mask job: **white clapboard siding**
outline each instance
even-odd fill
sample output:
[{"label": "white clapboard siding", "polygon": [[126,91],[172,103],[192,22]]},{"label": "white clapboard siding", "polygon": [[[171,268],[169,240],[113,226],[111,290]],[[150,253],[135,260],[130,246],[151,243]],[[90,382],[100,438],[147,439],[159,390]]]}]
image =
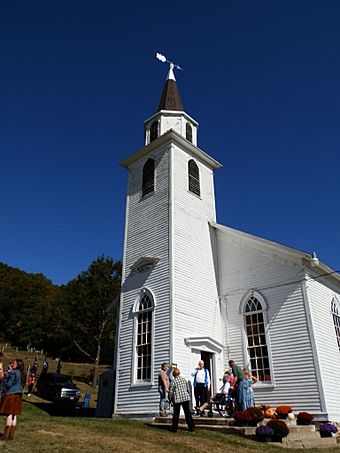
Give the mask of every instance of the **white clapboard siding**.
[{"label": "white clapboard siding", "polygon": [[[116,397],[116,413],[153,413],[157,412],[159,402],[158,383],[158,373],[162,361],[170,359],[170,312],[169,301],[170,297],[169,266],[169,150],[165,148],[160,150],[132,165],[129,169],[128,195],[125,240],[125,253],[123,267],[124,280],[122,284],[120,330],[118,350]],[[134,317],[132,313],[132,309],[142,287],[148,288],[153,294],[155,298],[154,323],[155,329],[153,333],[154,345],[152,385],[134,385],[132,376],[133,360]],[[156,162],[155,192],[142,198],[141,194],[142,182],[142,169],[145,162],[148,157],[154,158]],[[141,256],[147,256],[159,258],[158,262],[151,271],[131,274],[130,268]]]},{"label": "white clapboard siding", "polygon": [[224,338],[226,349],[229,353],[229,358],[233,359],[242,366],[248,366],[248,358],[246,352],[246,339],[244,329],[244,320],[240,310],[241,301],[249,290],[255,290],[263,297],[267,305],[266,315],[267,325],[267,343],[270,348],[272,367],[272,385],[254,385],[256,403],[269,405],[290,404],[297,411],[302,410],[321,412],[320,394],[316,376],[313,351],[311,345],[310,330],[306,314],[304,296],[301,283],[292,283],[299,280],[299,268],[290,257],[285,258],[285,253],[279,254],[262,244],[260,246],[240,233],[230,234],[227,229],[217,231],[220,278],[220,287],[221,303],[225,305],[222,311],[227,331]]},{"label": "white clapboard siding", "polygon": [[328,280],[324,278],[319,280],[308,279],[306,284],[308,297],[310,305],[315,335],[315,341],[317,352],[319,359],[319,363],[327,413],[328,413],[331,420],[340,420],[340,355],[335,332],[331,310],[331,301],[336,296],[340,302],[339,288],[333,287]]},{"label": "white clapboard siding", "polygon": [[213,170],[197,158],[194,159],[199,168],[200,180],[200,197],[188,191],[188,162],[192,157],[186,150],[173,145],[172,162],[173,173],[172,180],[173,193],[172,222],[172,247],[174,268],[173,273],[174,323],[174,360],[181,369],[183,376],[190,378],[191,367],[190,356],[191,352],[184,340],[190,337],[209,337],[222,343],[220,316],[220,309],[211,240],[211,233],[208,222],[215,221],[215,205],[213,179]]}]

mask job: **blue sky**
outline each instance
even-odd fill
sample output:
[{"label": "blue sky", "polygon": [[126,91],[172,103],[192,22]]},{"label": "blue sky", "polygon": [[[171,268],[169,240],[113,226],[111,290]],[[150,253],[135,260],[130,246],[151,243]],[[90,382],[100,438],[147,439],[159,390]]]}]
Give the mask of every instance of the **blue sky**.
[{"label": "blue sky", "polygon": [[200,123],[198,146],[224,165],[216,174],[217,219],[220,223],[309,252],[316,250],[320,259],[335,269],[340,270],[340,158],[339,154],[340,132],[340,2],[336,0],[295,0],[275,1],[231,0],[219,1],[126,2],[75,0],[54,1],[0,0],[0,261],[28,272],[42,272],[56,284],[66,283],[88,267],[91,261],[102,254],[118,259],[122,257],[124,216],[127,174],[118,162],[143,146],[143,121],[155,113],[168,68],[154,58],[155,51],[161,52],[185,69],[176,75],[185,110]]}]

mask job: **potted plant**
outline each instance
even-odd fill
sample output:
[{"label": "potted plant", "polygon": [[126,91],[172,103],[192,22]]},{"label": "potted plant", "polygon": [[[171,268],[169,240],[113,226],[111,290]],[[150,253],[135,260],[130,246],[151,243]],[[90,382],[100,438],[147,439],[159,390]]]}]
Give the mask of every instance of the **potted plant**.
[{"label": "potted plant", "polygon": [[279,405],[276,409],[276,413],[278,417],[278,418],[282,419],[286,419],[289,413],[291,413],[293,409],[290,406],[284,405],[280,406]]},{"label": "potted plant", "polygon": [[244,411],[240,410],[241,411],[236,411],[233,415],[233,417],[235,421],[238,426],[246,426],[250,420],[250,418],[248,414]]},{"label": "potted plant", "polygon": [[331,434],[336,434],[338,430],[336,426],[329,422],[328,422],[320,425],[320,436],[323,437],[330,437],[333,435]]},{"label": "potted plant", "polygon": [[274,432],[273,430],[270,426],[262,425],[256,428],[256,437],[258,441],[265,442],[271,442]]},{"label": "potted plant", "polygon": [[258,422],[262,421],[264,418],[264,414],[262,410],[260,408],[256,407],[251,407],[247,408],[245,412],[246,412],[248,419],[249,417],[248,425],[252,426],[256,426]]},{"label": "potted plant", "polygon": [[297,416],[297,425],[309,425],[313,419],[314,417],[310,413],[306,412],[299,412]]},{"label": "potted plant", "polygon": [[282,442],[282,438],[286,437],[289,433],[289,429],[286,423],[281,420],[270,420],[266,425],[272,428],[274,433],[272,441],[273,440],[278,442]]}]

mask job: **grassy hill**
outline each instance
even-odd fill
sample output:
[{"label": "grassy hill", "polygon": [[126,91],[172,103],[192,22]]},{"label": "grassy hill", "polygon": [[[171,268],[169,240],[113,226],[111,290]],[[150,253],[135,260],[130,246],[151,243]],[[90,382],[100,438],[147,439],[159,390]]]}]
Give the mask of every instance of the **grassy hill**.
[{"label": "grassy hill", "polygon": [[[83,396],[86,393],[91,394],[90,407],[94,408],[96,404],[97,392],[97,388],[92,386],[91,378],[94,364],[84,363],[78,363],[62,362],[62,374],[71,375],[74,383],[80,388]],[[6,347],[4,351],[4,358],[5,370],[7,367],[8,363],[14,359],[18,358],[23,360],[26,368],[33,365],[35,356],[36,353],[27,351],[17,351],[11,347]],[[48,357],[49,369],[50,372],[56,372],[56,360]],[[38,354],[39,363],[38,368],[38,375],[40,374],[45,355],[41,354]],[[100,374],[111,367],[108,365],[101,365],[99,373]],[[34,394],[31,398],[33,402],[40,402],[43,401]]]}]

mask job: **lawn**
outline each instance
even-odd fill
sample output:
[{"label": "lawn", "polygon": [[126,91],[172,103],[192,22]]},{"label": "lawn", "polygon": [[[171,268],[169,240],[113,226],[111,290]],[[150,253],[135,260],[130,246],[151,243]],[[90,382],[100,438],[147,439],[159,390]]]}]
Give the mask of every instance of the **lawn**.
[{"label": "lawn", "polygon": [[[193,434],[183,431],[174,434],[162,429],[149,427],[143,421],[133,421],[119,418],[107,419],[99,419],[87,417],[54,415],[53,404],[43,400],[36,395],[29,398],[24,394],[23,414],[18,417],[18,426],[13,441],[0,442],[0,451],[32,453],[49,452],[65,452],[69,451],[73,453],[96,452],[174,452],[178,453],[197,452],[225,452],[254,453],[259,452],[278,453],[288,451],[274,446],[270,446],[237,436],[199,430]],[[72,375],[75,382],[81,389],[83,393],[91,393],[91,407],[95,408],[96,398],[96,388],[89,386],[90,375],[93,365],[89,364],[62,363],[62,373]],[[5,352],[5,364],[15,357],[22,358],[27,366],[33,364],[35,354],[24,351],[14,351],[9,348]],[[336,448],[308,450],[312,452],[328,453],[340,450]],[[49,359],[50,371],[55,371],[55,361]],[[0,431],[2,432],[5,421],[5,417],[1,417]],[[38,374],[43,360],[43,356],[39,356],[39,365]],[[103,366],[101,372],[108,368]]]},{"label": "lawn", "polygon": [[[27,453],[54,452],[65,452],[69,451],[73,453],[88,452],[174,452],[178,453],[191,452],[226,452],[253,453],[265,451],[269,453],[284,451],[277,447],[270,446],[236,436],[200,430],[193,434],[183,431],[174,434],[164,430],[146,426],[142,421],[135,421],[117,418],[111,419],[99,419],[83,417],[60,417],[50,415],[38,405],[38,401],[29,400],[24,403],[23,414],[18,417],[18,426],[13,441],[0,442],[0,451],[13,452],[23,451]],[[330,453],[339,450],[335,449],[309,450],[311,452]]]}]

